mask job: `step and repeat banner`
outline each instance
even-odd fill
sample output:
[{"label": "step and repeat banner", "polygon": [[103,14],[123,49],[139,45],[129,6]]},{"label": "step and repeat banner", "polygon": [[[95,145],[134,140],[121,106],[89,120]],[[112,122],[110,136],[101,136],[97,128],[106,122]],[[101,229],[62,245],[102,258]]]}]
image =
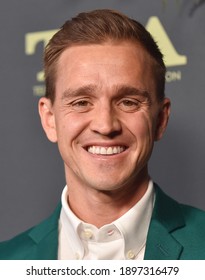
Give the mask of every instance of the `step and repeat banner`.
[{"label": "step and repeat banner", "polygon": [[43,49],[50,38],[61,26],[65,21],[80,12],[94,9],[105,8],[116,9],[141,22],[153,35],[165,56],[167,68],[166,81],[166,95],[172,100],[172,110],[169,125],[165,136],[161,141],[156,143],[149,167],[152,178],[170,195],[178,201],[198,207],[205,210],[205,169],[204,165],[205,151],[205,31],[205,1],[183,0],[152,1],[148,0],[105,0],[101,1],[89,0],[24,0],[18,1],[12,0],[0,1],[0,85],[1,89],[0,98],[0,181],[0,240],[5,240],[32,226],[48,216],[56,206],[60,199],[62,190],[65,185],[63,164],[56,145],[49,142],[46,137],[41,126],[37,107],[39,98],[44,94],[44,84],[42,68],[42,59]]}]

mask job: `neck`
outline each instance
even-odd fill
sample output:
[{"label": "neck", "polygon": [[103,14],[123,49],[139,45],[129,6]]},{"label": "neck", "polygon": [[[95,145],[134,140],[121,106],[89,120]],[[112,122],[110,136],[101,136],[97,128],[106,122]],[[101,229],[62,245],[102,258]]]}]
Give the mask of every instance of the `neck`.
[{"label": "neck", "polygon": [[85,222],[92,224],[99,228],[106,224],[110,224],[124,214],[130,209],[142,198],[146,191],[148,186],[149,180],[149,176],[146,176],[142,179],[136,180],[129,185],[123,186],[117,189],[111,191],[107,191],[97,190],[89,187],[69,185],[68,192],[68,202],[71,209],[75,214],[79,218]]}]

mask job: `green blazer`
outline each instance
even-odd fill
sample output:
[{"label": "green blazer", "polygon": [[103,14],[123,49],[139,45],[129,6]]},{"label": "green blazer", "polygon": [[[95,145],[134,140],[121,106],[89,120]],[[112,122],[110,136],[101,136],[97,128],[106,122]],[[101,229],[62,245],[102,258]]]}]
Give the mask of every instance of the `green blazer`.
[{"label": "green blazer", "polygon": [[[145,260],[192,260],[205,260],[205,212],[195,208],[177,203],[177,202],[169,197],[155,184],[156,192],[156,200],[149,228],[145,253]],[[61,205],[59,205],[53,214],[45,221],[8,241],[0,242],[0,260],[53,260],[57,259],[58,245],[58,221],[61,209]]]}]

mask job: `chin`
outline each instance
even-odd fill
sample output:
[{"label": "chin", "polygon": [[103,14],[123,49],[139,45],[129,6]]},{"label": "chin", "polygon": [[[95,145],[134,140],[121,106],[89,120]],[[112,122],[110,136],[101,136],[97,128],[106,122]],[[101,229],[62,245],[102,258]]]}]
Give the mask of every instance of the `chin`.
[{"label": "chin", "polygon": [[99,181],[92,182],[94,181],[90,182],[90,186],[92,186],[92,188],[98,190],[98,191],[107,192],[116,190],[120,190],[124,185],[125,187],[126,183],[120,181],[120,182],[116,180],[112,181],[113,182],[106,180],[99,180],[101,181],[97,180]]}]

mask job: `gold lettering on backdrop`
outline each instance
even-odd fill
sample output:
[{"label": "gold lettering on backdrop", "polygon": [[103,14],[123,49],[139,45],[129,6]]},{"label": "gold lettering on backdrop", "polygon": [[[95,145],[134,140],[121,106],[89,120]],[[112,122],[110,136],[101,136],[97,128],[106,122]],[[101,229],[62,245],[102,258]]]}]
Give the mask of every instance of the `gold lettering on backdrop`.
[{"label": "gold lettering on backdrop", "polygon": [[181,80],[181,71],[167,71],[166,74],[166,81],[169,82],[177,81]]},{"label": "gold lettering on backdrop", "polygon": [[45,86],[43,85],[37,85],[33,86],[33,94],[36,96],[40,96],[40,97],[44,95],[45,95]]},{"label": "gold lettering on backdrop", "polygon": [[162,25],[160,21],[157,17],[154,16],[149,18],[146,28],[152,35],[157,42],[164,56],[165,63],[167,67],[172,66],[176,66],[183,65],[187,64],[187,57],[183,55],[179,55],[173,45],[165,30]]},{"label": "gold lettering on backdrop", "polygon": [[[44,31],[28,33],[25,36],[25,51],[26,55],[31,55],[35,54],[36,46],[41,42],[43,42],[44,46],[46,46],[51,37],[58,31],[56,30],[51,30],[47,31]],[[43,71],[41,71],[37,73],[36,78],[38,82],[43,82],[44,80],[44,75]]]},{"label": "gold lettering on backdrop", "polygon": [[[161,50],[164,55],[165,63],[167,67],[183,65],[187,64],[187,57],[183,55],[178,54],[167,33],[163,26],[158,17],[153,16],[149,18],[147,23],[146,28],[152,35],[158,44]],[[25,51],[26,55],[34,55],[36,50],[37,45],[42,42],[44,46],[46,46],[51,37],[59,30],[55,29],[53,30],[27,33],[25,36]],[[166,75],[166,80],[169,82],[179,80],[181,79],[181,71],[168,71]],[[44,95],[45,87],[43,84],[33,86],[33,91],[34,95],[39,96]],[[39,71],[36,75],[36,80],[40,83],[44,81],[44,75],[43,71]]]}]

